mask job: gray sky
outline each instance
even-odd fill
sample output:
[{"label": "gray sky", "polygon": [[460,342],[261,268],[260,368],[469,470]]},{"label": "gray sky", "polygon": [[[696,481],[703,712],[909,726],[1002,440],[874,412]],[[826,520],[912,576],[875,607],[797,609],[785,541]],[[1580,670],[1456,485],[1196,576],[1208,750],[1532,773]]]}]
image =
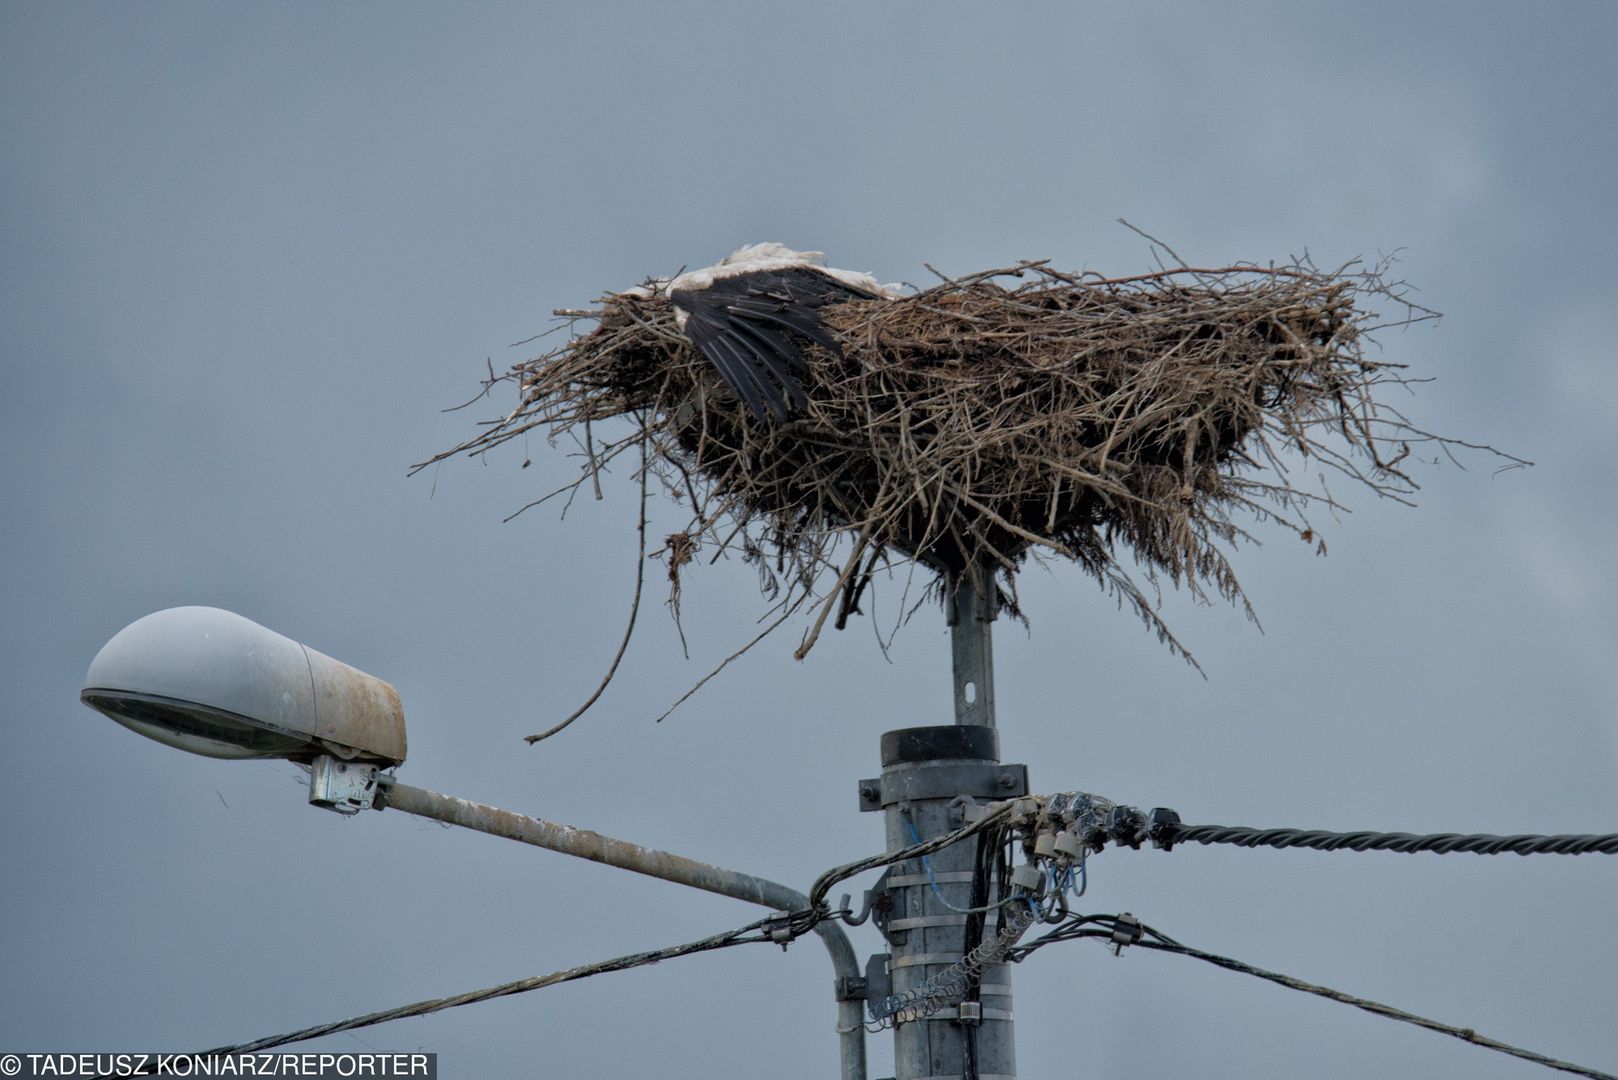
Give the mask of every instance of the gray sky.
[{"label": "gray sky", "polygon": [[[573,468],[542,441],[406,479],[406,469],[512,405],[506,398],[452,414],[482,373],[531,356],[550,312],[764,239],[826,250],[835,263],[910,282],[1032,258],[1119,274],[1150,268],[1123,216],[1204,263],[1310,254],[1321,266],[1390,253],[1443,321],[1382,337],[1386,354],[1435,379],[1406,404],[1421,424],[1535,459],[1535,469],[1500,473],[1486,456],[1421,468],[1422,506],[1411,510],[1342,491],[1355,513],[1324,524],[1328,558],[1279,533],[1235,562],[1265,626],[1170,595],[1165,611],[1208,672],[1200,679],[1068,567],[1021,575],[1032,632],[1002,623],[996,653],[1003,757],[1029,763],[1036,790],[1084,789],[1207,822],[1423,831],[1618,832],[1618,703],[1611,309],[1618,286],[1618,8],[1610,4],[798,5],[788,14],[739,5],[11,4],[0,7],[0,640],[5,658],[0,773],[5,808],[0,1049],[186,1049],[235,1041],[689,939],[753,919],[746,905],[388,813],[346,820],[308,808],[291,766],[194,759],[130,735],[76,702],[85,667],[105,639],[146,612],[189,602],[227,607],[397,684],[412,728],[406,780],[806,886],[820,870],[881,847],[880,823],[856,812],[855,780],[875,774],[882,730],[950,720],[944,621],[924,607],[884,661],[866,620],[793,662],[794,634],[772,639],[658,727],[651,718],[749,635],[759,602],[747,567],[721,564],[686,580],[688,663],[654,602],[616,683],[584,722],[536,749],[519,742],[590,692],[621,635],[634,558],[634,487],[622,477],[602,501],[500,521]],[[1131,910],[1178,939],[1573,1060],[1617,1070],[1616,860],[1197,850],[1105,853],[1091,862],[1090,910]],[[1073,944],[1046,950],[1016,970],[1019,1065],[1024,1076],[1537,1076],[1536,1067],[1182,958]],[[834,1075],[830,969],[817,943],[729,951],[323,1040],[311,1048],[439,1051],[444,1076]],[[872,1039],[873,1077],[892,1068],[884,1035]],[[885,590],[876,616],[891,627],[898,592]]]}]

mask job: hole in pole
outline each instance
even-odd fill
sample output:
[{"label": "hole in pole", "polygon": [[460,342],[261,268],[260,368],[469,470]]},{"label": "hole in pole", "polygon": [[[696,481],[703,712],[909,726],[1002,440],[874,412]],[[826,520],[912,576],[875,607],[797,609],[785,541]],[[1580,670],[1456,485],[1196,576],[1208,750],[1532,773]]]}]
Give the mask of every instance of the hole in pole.
[{"label": "hole in pole", "polygon": [[966,704],[970,705],[976,703],[976,686],[975,682],[969,680],[963,684],[962,689],[963,698]]}]

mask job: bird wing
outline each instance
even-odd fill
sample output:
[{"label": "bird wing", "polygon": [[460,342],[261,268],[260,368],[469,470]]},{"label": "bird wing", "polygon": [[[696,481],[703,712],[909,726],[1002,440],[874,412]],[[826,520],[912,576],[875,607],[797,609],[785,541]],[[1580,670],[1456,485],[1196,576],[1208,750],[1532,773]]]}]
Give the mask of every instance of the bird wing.
[{"label": "bird wing", "polygon": [[685,333],[754,414],[762,420],[772,414],[782,419],[808,402],[801,384],[807,365],[796,334],[840,355],[841,345],[820,320],[819,309],[831,303],[871,298],[870,294],[806,267],[719,277],[703,289],[673,289],[670,299],[686,313]]}]

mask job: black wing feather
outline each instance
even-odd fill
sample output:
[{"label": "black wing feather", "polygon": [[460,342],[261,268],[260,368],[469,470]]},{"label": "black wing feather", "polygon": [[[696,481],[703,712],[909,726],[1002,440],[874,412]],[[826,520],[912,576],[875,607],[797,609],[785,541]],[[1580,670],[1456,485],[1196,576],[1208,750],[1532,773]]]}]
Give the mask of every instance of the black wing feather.
[{"label": "black wing feather", "polygon": [[746,348],[779,380],[802,377],[806,372],[804,358],[800,351],[790,347],[784,348],[780,336],[762,331],[749,320],[737,319],[731,322],[732,337],[740,345]]},{"label": "black wing feather", "polygon": [[728,309],[737,316],[746,319],[762,332],[765,325],[778,326],[805,336],[840,356],[841,344],[827,331],[816,310],[796,307],[781,301],[756,301],[750,300],[731,304]]},{"label": "black wing feather", "polygon": [[762,419],[770,412],[781,413],[785,409],[778,401],[780,390],[760,380],[753,364],[727,339],[723,328],[703,313],[693,312],[687,318],[686,333],[722,378],[754,414]]},{"label": "black wing feather", "polygon": [[699,290],[676,289],[670,299],[686,313],[685,333],[754,414],[761,420],[772,414],[782,419],[808,402],[800,381],[808,366],[796,337],[804,338],[840,355],[842,346],[822,322],[817,311],[826,305],[854,299],[871,299],[873,295],[806,267],[742,274],[720,279]]}]

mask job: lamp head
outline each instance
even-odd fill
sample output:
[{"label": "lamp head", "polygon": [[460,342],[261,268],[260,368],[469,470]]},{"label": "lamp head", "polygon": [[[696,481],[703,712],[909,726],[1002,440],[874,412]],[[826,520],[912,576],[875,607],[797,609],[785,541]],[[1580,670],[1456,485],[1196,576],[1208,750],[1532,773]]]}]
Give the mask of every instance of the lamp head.
[{"label": "lamp head", "polygon": [[284,758],[308,763],[323,755],[387,768],[402,763],[406,752],[405,726],[399,696],[393,686],[231,612],[209,607],[177,607],[147,615],[119,632],[98,652],[87,673],[80,700],[129,729],[170,746],[215,758]]}]

